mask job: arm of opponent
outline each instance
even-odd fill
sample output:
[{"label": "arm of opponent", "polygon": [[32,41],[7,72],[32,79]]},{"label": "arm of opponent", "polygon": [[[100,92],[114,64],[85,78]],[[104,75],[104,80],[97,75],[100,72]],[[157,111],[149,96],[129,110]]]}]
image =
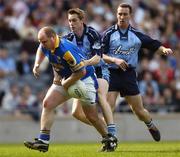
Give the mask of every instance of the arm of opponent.
[{"label": "arm of opponent", "polygon": [[88,60],[84,60],[83,62],[85,66],[91,65],[95,65],[99,63],[101,58],[100,56],[96,54],[96,55],[93,56],[93,57]]},{"label": "arm of opponent", "polygon": [[124,71],[126,71],[127,67],[128,69],[128,64],[125,60],[118,58],[112,57],[105,54],[103,54],[103,58],[105,62],[109,64],[113,63],[119,66],[119,68],[120,68]]}]

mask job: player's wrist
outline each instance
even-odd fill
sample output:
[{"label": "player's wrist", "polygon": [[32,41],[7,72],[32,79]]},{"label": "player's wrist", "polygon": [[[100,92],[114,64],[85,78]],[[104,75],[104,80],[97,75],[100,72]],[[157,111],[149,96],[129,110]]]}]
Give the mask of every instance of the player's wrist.
[{"label": "player's wrist", "polygon": [[165,47],[163,46],[161,46],[159,47],[157,52],[161,55],[165,55],[164,54]]},{"label": "player's wrist", "polygon": [[82,61],[85,67],[86,66],[88,65],[88,60],[84,60]]},{"label": "player's wrist", "polygon": [[34,66],[35,68],[39,68],[40,64],[35,64]]}]

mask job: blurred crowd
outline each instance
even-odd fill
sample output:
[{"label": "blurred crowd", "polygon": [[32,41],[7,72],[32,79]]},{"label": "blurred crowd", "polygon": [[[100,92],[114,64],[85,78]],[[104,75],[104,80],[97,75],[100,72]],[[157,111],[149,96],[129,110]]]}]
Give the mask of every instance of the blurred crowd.
[{"label": "blurred crowd", "polygon": [[[41,103],[48,88],[52,82],[53,75],[50,67],[48,65],[46,60],[41,67],[41,75],[39,79],[35,79],[32,75],[32,69],[36,51],[38,46],[37,35],[38,30],[42,27],[48,25],[52,26],[59,34],[64,35],[68,33],[69,29],[67,15],[67,10],[70,8],[78,7],[82,9],[86,12],[86,23],[95,28],[101,35],[107,28],[116,23],[116,9],[119,3],[124,2],[131,4],[133,7],[133,17],[131,22],[133,26],[152,37],[161,41],[165,47],[169,47],[174,51],[174,55],[167,57],[163,57],[153,52],[142,50],[139,56],[140,61],[137,70],[139,74],[139,84],[145,106],[148,110],[159,113],[180,112],[180,21],[180,0],[125,0],[127,1],[119,0],[39,0],[0,0],[0,115],[8,114],[12,114],[16,116],[29,115],[33,119],[38,121],[41,108]],[[123,98],[120,98],[116,110],[118,112],[130,112],[128,105],[124,102]],[[70,110],[68,105],[64,104],[62,108],[57,110],[62,114],[69,114]]]}]

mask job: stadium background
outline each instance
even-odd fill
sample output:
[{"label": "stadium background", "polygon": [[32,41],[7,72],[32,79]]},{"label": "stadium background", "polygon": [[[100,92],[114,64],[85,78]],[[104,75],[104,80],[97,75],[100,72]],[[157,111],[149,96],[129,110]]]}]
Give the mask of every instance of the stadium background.
[{"label": "stadium background", "polygon": [[[58,33],[64,35],[69,31],[67,16],[67,9],[74,7],[79,7],[87,12],[87,24],[93,27],[101,33],[107,28],[116,22],[116,8],[119,3],[124,2],[130,3],[133,7],[134,12],[133,17],[131,22],[133,26],[150,35],[151,37],[162,41],[163,45],[173,49],[175,55],[168,57],[161,57],[153,52],[142,50],[139,57],[140,61],[137,69],[139,76],[139,85],[143,96],[144,104],[153,114],[154,118],[164,135],[166,140],[180,140],[179,134],[180,128],[176,123],[179,123],[180,101],[180,5],[180,0],[127,0],[125,1],[119,0],[25,0],[0,0],[0,142],[21,142],[26,138],[35,136],[38,131],[39,123],[39,116],[41,109],[41,103],[45,93],[52,81],[52,72],[46,60],[41,67],[41,75],[39,79],[35,79],[32,74],[32,70],[36,49],[38,45],[37,37],[37,33],[40,28],[47,25],[51,25]],[[91,128],[71,118],[71,101],[56,110],[56,122],[54,126],[55,141],[93,141],[98,138],[97,133]],[[146,132],[144,127],[132,114],[126,102],[121,98],[118,99],[115,114],[115,119],[118,125],[118,133],[121,140],[151,140],[151,137]],[[169,128],[171,128],[171,134],[169,134]]]}]

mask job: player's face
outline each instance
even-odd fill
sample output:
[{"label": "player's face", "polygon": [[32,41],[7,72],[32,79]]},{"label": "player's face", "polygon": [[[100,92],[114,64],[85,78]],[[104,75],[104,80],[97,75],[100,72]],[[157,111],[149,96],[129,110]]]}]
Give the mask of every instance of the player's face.
[{"label": "player's face", "polygon": [[121,28],[126,29],[128,26],[129,25],[129,21],[131,17],[130,11],[128,7],[119,7],[117,10],[117,14],[118,26]]},{"label": "player's face", "polygon": [[75,33],[81,30],[82,28],[83,30],[83,21],[79,19],[79,18],[77,14],[69,14],[68,17],[69,24],[71,31],[73,31]]},{"label": "player's face", "polygon": [[53,37],[49,38],[45,35],[40,35],[38,39],[39,39],[39,41],[42,45],[43,47],[49,50],[53,50],[55,45],[55,39]]}]

